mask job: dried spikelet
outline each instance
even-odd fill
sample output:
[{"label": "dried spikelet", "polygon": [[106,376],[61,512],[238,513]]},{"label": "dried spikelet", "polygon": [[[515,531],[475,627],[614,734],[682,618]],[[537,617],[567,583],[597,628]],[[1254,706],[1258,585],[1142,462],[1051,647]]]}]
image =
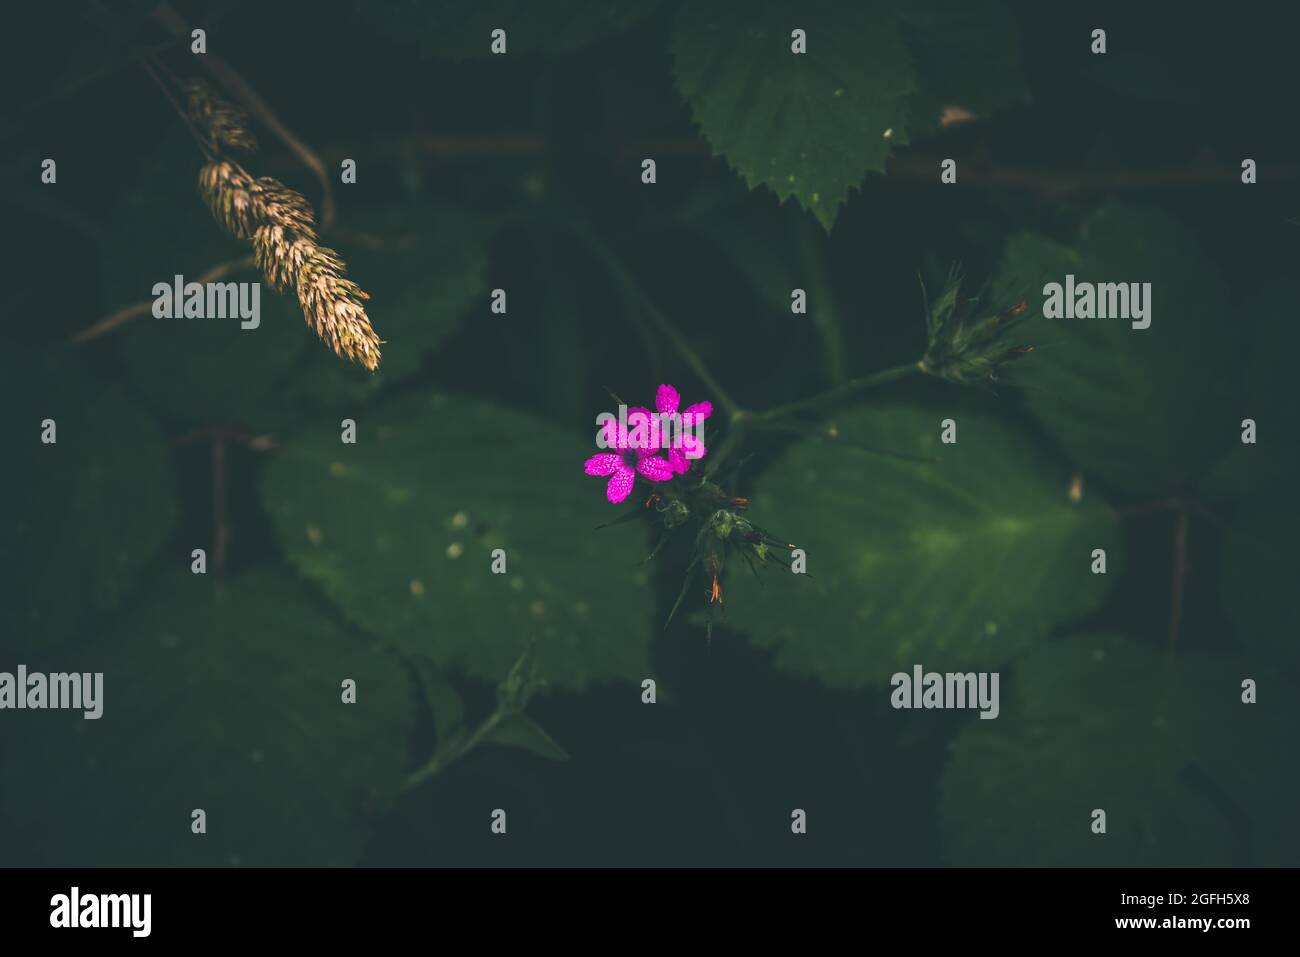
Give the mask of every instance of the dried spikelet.
[{"label": "dried spikelet", "polygon": [[343,277],[343,263],[334,251],[326,247],[318,247],[298,272],[297,293],[305,317],[315,332],[338,356],[355,360],[372,372],[377,368],[380,357],[379,346],[382,342],[374,331],[361,301],[369,297],[354,282]]},{"label": "dried spikelet", "polygon": [[258,209],[259,217],[267,223],[281,226],[314,239],[316,235],[314,228],[314,212],[308,200],[299,193],[271,177],[261,177],[254,181],[252,191]]},{"label": "dried spikelet", "polygon": [[256,141],[249,129],[247,115],[214,92],[205,82],[192,80],[183,85],[187,100],[187,111],[190,119],[213,150],[218,153],[224,148],[252,151],[257,149]]},{"label": "dried spikelet", "polygon": [[239,164],[223,159],[206,165],[200,170],[199,177],[200,190],[214,216],[227,230],[240,239],[250,239],[261,217],[256,198],[253,179]]},{"label": "dried spikelet", "polygon": [[256,230],[252,239],[257,267],[264,275],[272,289],[278,292],[284,292],[295,287],[301,270],[317,249],[314,230],[305,235],[282,226],[268,223],[261,226]]},{"label": "dried spikelet", "polygon": [[[373,329],[362,302],[369,296],[345,275],[346,265],[334,250],[318,245],[314,211],[304,195],[267,176],[254,180],[242,166],[224,157],[204,165],[199,174],[200,191],[216,219],[234,236],[252,242],[256,264],[272,288],[279,293],[295,289],[307,324],[338,356],[356,361],[372,372],[379,366],[381,341]],[[186,85],[190,118],[213,152],[221,155],[223,148],[256,149],[255,143],[247,127],[247,117],[198,81]]]}]

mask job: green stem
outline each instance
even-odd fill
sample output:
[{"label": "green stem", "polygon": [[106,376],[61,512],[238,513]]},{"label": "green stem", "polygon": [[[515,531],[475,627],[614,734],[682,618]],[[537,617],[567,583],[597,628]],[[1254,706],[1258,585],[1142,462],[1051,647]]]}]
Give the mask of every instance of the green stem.
[{"label": "green stem", "polygon": [[923,371],[921,361],[899,366],[866,376],[856,378],[820,394],[801,400],[756,413],[742,413],[740,420],[750,419],[760,422],[767,421],[833,404],[868,389],[905,378]]},{"label": "green stem", "polygon": [[[823,363],[828,382],[833,387],[840,387],[846,383],[842,326],[824,253],[804,214],[798,213],[791,217],[797,252],[812,298],[811,318],[821,343]],[[789,209],[796,210],[792,204]]]},{"label": "green stem", "polygon": [[486,719],[466,741],[448,753],[438,752],[427,763],[409,776],[404,783],[402,790],[409,791],[433,776],[456,762],[482,743],[483,739],[493,731],[503,718],[502,712],[496,711]]},{"label": "green stem", "polygon": [[742,443],[745,430],[744,426],[738,422],[734,423],[718,449],[709,455],[707,466],[710,476],[718,475],[722,464]]},{"label": "green stem", "polygon": [[629,296],[637,301],[654,324],[676,350],[725,411],[732,417],[746,414],[739,404],[711,373],[702,359],[651,301],[637,280],[605,241],[586,222],[570,219],[567,224],[570,230],[608,270]]}]

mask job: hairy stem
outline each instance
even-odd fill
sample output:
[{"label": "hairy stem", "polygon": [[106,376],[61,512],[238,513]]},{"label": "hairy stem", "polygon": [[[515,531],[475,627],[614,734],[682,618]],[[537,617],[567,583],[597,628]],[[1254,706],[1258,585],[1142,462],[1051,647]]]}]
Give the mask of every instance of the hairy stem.
[{"label": "hairy stem", "polygon": [[770,421],[797,413],[819,410],[874,387],[896,381],[921,372],[921,363],[917,362],[888,369],[867,376],[859,377],[817,395],[756,413],[744,413],[741,418],[761,422]]},{"label": "hairy stem", "polygon": [[703,360],[652,302],[641,285],[604,240],[586,222],[570,219],[566,226],[607,269],[628,295],[641,305],[646,314],[705,386],[709,388],[721,407],[732,417],[742,416],[746,414],[739,404],[712,374]]},{"label": "hairy stem", "polygon": [[802,214],[793,216],[794,206],[790,219],[802,271],[814,300],[811,312],[812,321],[821,343],[823,364],[828,383],[833,387],[842,386],[846,380],[843,336],[840,317],[823,251],[819,244],[819,238]]}]

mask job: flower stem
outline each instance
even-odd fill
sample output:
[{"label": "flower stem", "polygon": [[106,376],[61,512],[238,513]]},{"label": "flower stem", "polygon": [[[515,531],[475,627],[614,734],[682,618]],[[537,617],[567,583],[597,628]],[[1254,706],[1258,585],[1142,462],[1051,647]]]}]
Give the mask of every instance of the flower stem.
[{"label": "flower stem", "polygon": [[640,304],[648,317],[670,343],[726,412],[733,417],[746,414],[739,404],[712,374],[703,360],[652,302],[645,291],[620,258],[588,223],[571,218],[566,222],[569,229],[609,271],[626,293]]},{"label": "flower stem", "polygon": [[819,235],[812,230],[803,212],[795,213],[795,206],[788,206],[792,213],[790,220],[801,267],[815,301],[811,311],[814,328],[821,342],[824,369],[830,386],[839,387],[846,383],[842,324]]},{"label": "flower stem", "polygon": [[801,400],[755,413],[742,414],[742,421],[747,418],[759,422],[769,421],[796,413],[818,409],[835,403],[868,389],[895,381],[923,371],[920,361],[884,370],[870,375],[856,378],[820,394]]}]

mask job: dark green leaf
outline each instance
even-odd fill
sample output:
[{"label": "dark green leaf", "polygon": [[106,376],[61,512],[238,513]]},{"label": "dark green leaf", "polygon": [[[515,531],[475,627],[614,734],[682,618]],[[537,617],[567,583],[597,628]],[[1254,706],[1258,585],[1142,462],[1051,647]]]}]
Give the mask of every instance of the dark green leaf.
[{"label": "dark green leaf", "polygon": [[[408,673],[394,655],[374,649],[334,618],[284,572],[262,569],[230,582],[219,596],[208,578],[177,572],[154,580],[149,598],[113,631],[59,655],[30,656],[28,670],[103,672],[103,714],[95,721],[71,711],[5,712],[24,727],[4,764],[4,816],[27,823],[43,855],[65,866],[323,866],[355,863],[368,835],[367,803],[376,808],[397,789],[410,766],[409,738],[414,726],[414,696]],[[191,811],[205,810],[207,834],[191,833]],[[343,703],[344,679],[356,681],[356,703]]]},{"label": "dark green leaf", "polygon": [[[940,814],[948,862],[964,866],[1211,866],[1282,865],[1294,862],[1300,846],[1294,809],[1300,801],[1294,761],[1295,689],[1255,660],[1225,655],[1181,654],[1172,659],[1157,649],[1118,637],[1081,637],[1044,644],[1001,676],[1001,715],[995,720],[972,720],[956,739],[941,784]],[[1258,683],[1258,704],[1242,703],[1242,682],[1249,677]],[[1093,809],[1106,811],[1106,834],[1091,832]]]},{"label": "dark green leaf", "polygon": [[[842,438],[935,462],[902,460],[809,440],[787,449],[761,477],[747,516],[806,550],[807,576],[776,572],[756,582],[738,562],[729,566],[725,609],[730,622],[749,631],[757,643],[775,648],[777,666],[844,687],[884,684],[894,672],[920,663],[933,668],[992,670],[1060,626],[1080,619],[1099,604],[1124,566],[1124,543],[1111,510],[1094,495],[1071,504],[1069,471],[1033,448],[1032,441],[985,412],[954,412],[958,442],[940,444],[942,414],[899,404],[850,412],[834,423]],[[1094,547],[1107,550],[1108,575],[1093,575],[1090,569]]]},{"label": "dark green leaf", "polygon": [[[0,645],[16,649],[47,648],[72,636],[88,617],[109,611],[133,588],[138,572],[170,536],[179,511],[172,460],[156,422],[118,387],[99,383],[82,370],[77,356],[67,350],[40,356],[11,348],[0,388],[14,431],[6,458],[5,547],[12,555],[0,585]],[[44,419],[54,420],[57,443],[41,443]]]},{"label": "dark green leaf", "polygon": [[[881,171],[893,143],[905,143],[909,101],[917,88],[911,60],[889,5],[878,3],[841,4],[826,0],[814,0],[795,9],[784,3],[722,0],[712,3],[684,4],[674,23],[671,44],[676,80],[703,134],[752,189],[766,184],[782,201],[792,196],[829,230],[850,191],[860,185],[867,171]],[[797,28],[806,31],[808,53],[793,54],[791,32]]]},{"label": "dark green leaf", "polygon": [[[358,445],[343,445],[335,422],[289,437],[264,476],[263,497],[279,540],[291,559],[360,625],[410,651],[426,655],[441,668],[462,669],[483,680],[498,681],[535,636],[541,675],[553,685],[570,690],[619,679],[638,680],[647,673],[649,641],[655,629],[646,572],[635,564],[646,548],[643,530],[626,526],[595,531],[615,510],[605,502],[602,480],[582,475],[582,462],[595,452],[594,437],[585,440],[535,418],[465,398],[422,394],[402,396],[358,417]],[[492,574],[493,549],[505,550],[507,574]]]},{"label": "dark green leaf", "polygon": [[[1293,318],[1300,298],[1300,282],[1280,281],[1267,284],[1233,310],[1241,323],[1238,338],[1246,354],[1244,382],[1230,409],[1221,447],[1225,450],[1197,485],[1197,493],[1210,502],[1234,501],[1264,493],[1290,482],[1300,468],[1300,399],[1293,380],[1292,368],[1300,351],[1300,330]],[[1255,422],[1255,444],[1242,443],[1243,421],[1248,418]]]},{"label": "dark green leaf", "polygon": [[373,374],[357,364],[341,360],[320,342],[313,343],[273,396],[276,402],[303,402],[306,407],[354,404],[420,371],[422,359],[457,328],[476,301],[486,309],[487,244],[491,225],[485,218],[466,209],[448,206],[402,206],[350,210],[336,237],[331,239],[348,261],[348,273],[370,296],[365,308],[383,342],[381,367]]},{"label": "dark green leaf", "polygon": [[[1019,64],[1019,31],[1005,7],[993,0],[837,3],[832,0],[814,0],[792,7],[781,2],[727,1],[684,5],[674,24],[671,45],[677,82],[703,134],[752,189],[765,184],[782,200],[793,197],[829,230],[852,189],[859,187],[868,172],[883,172],[891,148],[907,144],[912,135],[937,130],[942,107],[952,105],[984,115],[1028,96]],[[792,53],[792,30],[805,30],[807,53]]]},{"label": "dark green leaf", "polygon": [[[1168,491],[1187,483],[1207,467],[1234,422],[1230,395],[1232,349],[1223,343],[1231,331],[1225,324],[1227,294],[1217,271],[1190,232],[1165,212],[1110,203],[1094,211],[1083,223],[1072,248],[1036,235],[1023,234],[1010,240],[1004,259],[1002,280],[1037,282],[1028,317],[1017,334],[1037,351],[1009,369],[1006,379],[1024,392],[1027,409],[1055,436],[1073,461],[1123,491],[1138,494]],[[1136,330],[1127,319],[1048,319],[1043,316],[1042,282],[1065,283],[1067,274],[1073,274],[1076,282],[1151,283],[1151,327]]]}]

